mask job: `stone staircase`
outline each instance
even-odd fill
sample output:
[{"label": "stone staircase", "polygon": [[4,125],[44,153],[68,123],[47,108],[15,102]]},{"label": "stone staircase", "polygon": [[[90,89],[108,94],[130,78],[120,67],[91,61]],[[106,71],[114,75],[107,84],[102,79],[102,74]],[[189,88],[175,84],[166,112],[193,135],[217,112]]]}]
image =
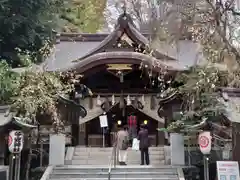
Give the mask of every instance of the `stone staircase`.
[{"label": "stone staircase", "polygon": [[[178,180],[179,178],[178,174],[178,170],[179,169],[168,166],[161,166],[157,167],[149,166],[130,166],[126,167],[121,167],[113,168],[111,172],[110,179],[113,180]],[[88,166],[84,166],[64,165],[66,166],[59,167],[55,167],[52,172],[49,176],[48,180],[108,180],[109,177],[108,172],[108,167],[91,166],[87,167]]]},{"label": "stone staircase", "polygon": [[[71,160],[66,162],[66,164],[71,165],[106,165],[108,164],[111,157],[112,152],[112,148],[104,148],[84,147],[75,147],[72,158]],[[165,163],[164,148],[162,147],[150,147],[149,151],[150,159],[150,164],[153,165],[164,165]],[[140,151],[135,151],[130,148],[126,151],[128,151],[127,164],[130,165],[140,165]]]}]

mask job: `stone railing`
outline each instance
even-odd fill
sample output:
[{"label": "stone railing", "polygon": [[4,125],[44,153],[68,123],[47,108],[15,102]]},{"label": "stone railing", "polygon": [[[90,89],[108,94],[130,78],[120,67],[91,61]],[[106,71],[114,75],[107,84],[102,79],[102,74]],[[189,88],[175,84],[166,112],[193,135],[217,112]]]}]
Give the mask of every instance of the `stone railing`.
[{"label": "stone railing", "polygon": [[40,180],[49,180],[50,174],[52,173],[54,166],[48,166]]}]

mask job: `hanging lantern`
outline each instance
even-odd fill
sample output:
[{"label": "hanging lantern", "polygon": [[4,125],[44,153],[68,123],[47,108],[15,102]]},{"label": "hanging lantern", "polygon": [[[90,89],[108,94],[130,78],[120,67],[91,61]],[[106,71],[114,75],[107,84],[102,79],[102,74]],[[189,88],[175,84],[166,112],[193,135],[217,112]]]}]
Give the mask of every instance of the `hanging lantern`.
[{"label": "hanging lantern", "polygon": [[200,146],[200,151],[204,154],[210,154],[211,150],[212,138],[211,133],[208,131],[204,131],[200,133],[198,138],[199,148]]},{"label": "hanging lantern", "polygon": [[127,106],[131,105],[131,100],[129,94],[127,97]]},{"label": "hanging lantern", "polygon": [[112,105],[116,104],[115,103],[115,97],[116,96],[112,95]]},{"label": "hanging lantern", "polygon": [[97,98],[97,106],[101,106],[102,103],[100,95],[98,95]]},{"label": "hanging lantern", "polygon": [[144,106],[145,104],[145,98],[143,94],[142,97],[141,101]]}]

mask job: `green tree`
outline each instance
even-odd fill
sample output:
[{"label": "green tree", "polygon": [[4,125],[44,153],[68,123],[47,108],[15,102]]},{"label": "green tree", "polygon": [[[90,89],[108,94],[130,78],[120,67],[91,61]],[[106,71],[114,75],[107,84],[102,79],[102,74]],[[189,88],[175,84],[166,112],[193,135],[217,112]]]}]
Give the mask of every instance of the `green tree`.
[{"label": "green tree", "polygon": [[15,90],[15,86],[14,83],[16,79],[17,75],[17,73],[12,72],[11,69],[7,63],[7,62],[2,60],[0,63],[0,105],[4,105],[9,104],[12,102],[11,99],[13,95]]},{"label": "green tree", "polygon": [[15,83],[16,83],[16,90],[13,99],[14,99],[13,103],[11,107],[11,111],[17,112],[17,116],[27,123],[32,124],[32,123],[36,124],[41,124],[36,118],[38,114],[42,114],[49,115],[50,119],[49,119],[53,124],[56,128],[55,129],[58,133],[64,125],[58,112],[57,106],[59,98],[59,95],[66,94],[72,89],[70,83],[63,83],[62,76],[58,73],[46,72],[35,70],[36,71],[30,70],[22,73]]},{"label": "green tree", "polygon": [[106,6],[106,0],[71,0],[69,1],[64,1],[64,5],[59,12],[59,21],[60,31],[67,32],[77,32],[94,33],[101,28],[104,22],[104,17],[103,13]]},{"label": "green tree", "polygon": [[[51,35],[52,33],[52,29],[54,26],[54,21],[56,10],[61,3],[61,0],[27,0],[23,1],[7,0],[0,0],[0,25],[1,29],[0,34],[0,59],[6,59],[8,63],[14,67],[20,66],[24,64],[19,57],[19,49],[21,50],[20,54],[24,54],[26,50],[30,52],[32,56],[37,57],[41,56],[41,52],[38,51],[46,44],[50,43],[52,39]],[[34,62],[41,61],[41,58],[33,58]]]}]

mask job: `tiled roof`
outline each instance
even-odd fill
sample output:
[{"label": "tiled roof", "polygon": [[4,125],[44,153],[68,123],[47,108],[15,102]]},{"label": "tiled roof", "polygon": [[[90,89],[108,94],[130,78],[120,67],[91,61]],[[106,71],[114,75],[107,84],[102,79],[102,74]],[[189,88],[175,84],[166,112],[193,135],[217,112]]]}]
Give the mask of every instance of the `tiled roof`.
[{"label": "tiled roof", "polygon": [[[59,38],[60,42],[56,46],[52,54],[42,65],[46,71],[55,71],[60,70],[67,69],[75,64],[73,61],[88,58],[88,57],[98,53],[104,52],[104,49],[108,47],[114,41],[121,36],[122,33],[126,33],[128,37],[132,39],[135,43],[142,45],[146,45],[150,44],[147,37],[150,35],[145,35],[141,34],[139,30],[135,27],[129,14],[121,14],[118,19],[118,23],[115,29],[112,33],[108,34],[103,34],[99,33],[95,34],[62,34]],[[198,54],[199,50],[197,44],[196,44],[189,40],[179,40],[177,48],[173,48],[170,46],[168,46],[166,42],[153,42],[152,50],[153,48],[154,50],[153,56],[158,59],[162,60],[166,60],[173,64],[174,67],[178,66],[180,71],[194,65],[198,62],[199,58]],[[174,60],[174,63],[169,61]]]},{"label": "tiled roof", "polygon": [[88,53],[88,52],[97,47],[100,43],[101,42],[86,42],[74,41],[76,42],[70,41],[62,41],[61,43],[57,44],[56,45],[53,53],[44,63],[44,69],[48,71],[55,71],[59,70],[64,69],[73,65],[73,63],[72,61],[82,57]]}]

